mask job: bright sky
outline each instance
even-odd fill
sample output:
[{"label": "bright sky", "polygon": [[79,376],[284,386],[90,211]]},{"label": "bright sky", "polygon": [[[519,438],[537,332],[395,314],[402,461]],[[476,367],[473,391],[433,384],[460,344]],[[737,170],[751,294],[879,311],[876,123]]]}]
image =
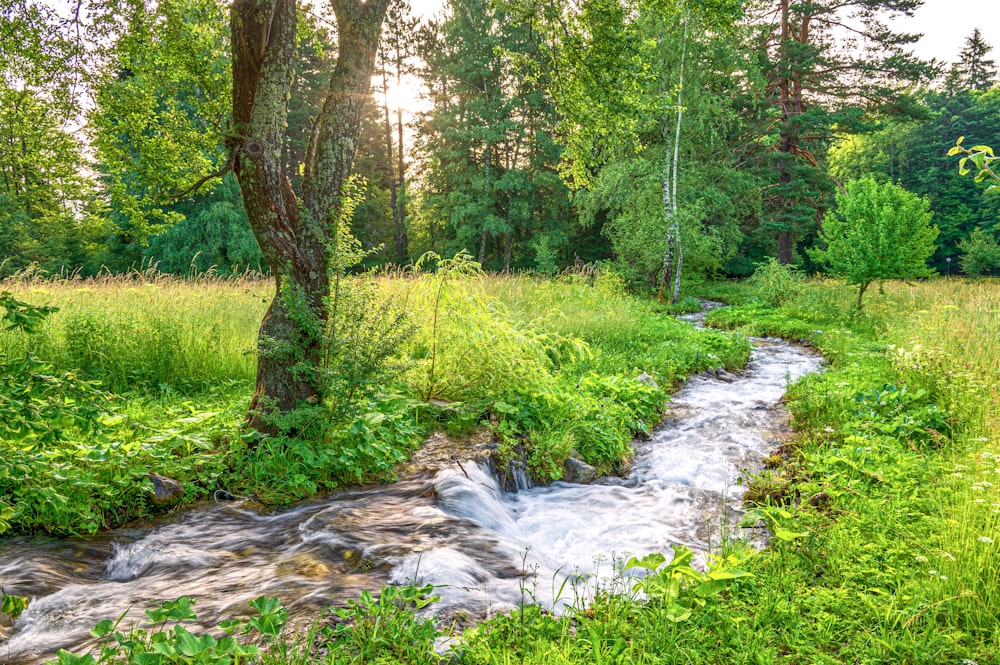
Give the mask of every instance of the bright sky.
[{"label": "bright sky", "polygon": [[[936,58],[940,61],[954,62],[967,37],[976,26],[981,30],[987,43],[995,47],[1000,47],[1000,0],[925,0],[924,4],[912,18],[901,18],[893,22],[891,27],[900,31],[924,34],[923,38],[913,47],[919,57],[926,59]],[[444,0],[410,0],[415,15],[429,17],[439,13],[444,4]],[[991,56],[1000,63],[1000,50],[995,49]]]},{"label": "bright sky", "polygon": [[916,11],[913,17],[898,19],[892,23],[892,28],[911,33],[923,33],[923,38],[913,46],[916,55],[925,59],[935,58],[942,61],[954,62],[968,37],[976,27],[980,28],[986,42],[995,48],[989,56],[1000,63],[1000,10],[1000,0],[925,0],[924,5]]},{"label": "bright sky", "polygon": [[[967,37],[976,26],[980,28],[987,43],[995,47],[1000,47],[1000,0],[925,0],[924,4],[912,18],[898,19],[890,26],[901,31],[923,33],[924,37],[913,47],[917,55],[926,59],[935,58],[943,61],[954,62]],[[445,0],[409,0],[415,15],[428,18],[440,13]],[[42,0],[47,4],[63,11],[70,4],[69,0]],[[1000,50],[995,49],[990,57],[1000,62]],[[324,0],[314,0],[318,5]]]}]

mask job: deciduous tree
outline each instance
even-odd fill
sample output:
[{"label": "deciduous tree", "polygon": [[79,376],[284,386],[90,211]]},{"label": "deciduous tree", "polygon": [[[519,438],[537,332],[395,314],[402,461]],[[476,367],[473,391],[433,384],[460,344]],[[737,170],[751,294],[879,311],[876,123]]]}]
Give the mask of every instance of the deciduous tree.
[{"label": "deciduous tree", "polygon": [[934,242],[939,230],[930,224],[931,214],[928,201],[892,183],[879,183],[873,178],[867,177],[848,183],[845,191],[836,197],[836,209],[827,213],[823,220],[820,237],[825,247],[811,251],[814,260],[827,265],[833,274],[859,287],[857,307],[861,309],[865,292],[873,281],[882,279],[927,277],[935,273],[925,263],[934,250]]},{"label": "deciduous tree", "polygon": [[251,405],[251,426],[263,431],[276,431],[270,413],[288,412],[305,403],[316,403],[325,399],[320,379],[323,334],[328,320],[331,252],[336,252],[337,229],[342,220],[343,198],[354,157],[363,108],[368,98],[381,27],[389,0],[331,0],[337,21],[337,59],[323,103],[312,130],[304,171],[301,200],[297,197],[283,169],[282,149],[286,134],[287,104],[296,62],[296,0],[235,0],[231,13],[231,35],[233,66],[233,130],[228,141],[231,163],[238,180],[251,227],[275,280],[276,292],[260,328],[257,385]]}]

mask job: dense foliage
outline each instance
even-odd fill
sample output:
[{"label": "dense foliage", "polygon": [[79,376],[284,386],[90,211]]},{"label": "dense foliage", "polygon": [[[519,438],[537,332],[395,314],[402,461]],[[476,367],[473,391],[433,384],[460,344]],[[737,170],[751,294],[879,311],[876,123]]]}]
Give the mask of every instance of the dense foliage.
[{"label": "dense foliage", "polygon": [[[266,305],[268,285],[257,277],[207,278],[185,283],[154,272],[82,283],[43,280],[15,283],[0,298],[6,322],[18,325],[0,334],[0,530],[88,533],[156,512],[148,472],[179,479],[188,501],[203,498],[220,489],[276,506],[348,484],[387,478],[433,428],[462,433],[482,424],[492,427],[505,456],[524,456],[536,477],[559,479],[565,459],[572,454],[605,472],[623,467],[632,454],[632,437],[656,425],[667,387],[691,373],[696,365],[735,368],[744,363],[750,348],[743,336],[696,330],[627,293],[617,275],[570,275],[558,280],[489,277],[465,257],[434,262],[435,272],[390,278],[344,278],[339,284],[324,366],[325,399],[284,416],[279,428],[288,435],[263,438],[240,429],[255,369],[254,330]],[[57,304],[59,309],[25,304],[40,297]],[[644,371],[664,389],[636,380]]]},{"label": "dense foliage", "polygon": [[[990,662],[1000,647],[1000,551],[995,537],[999,529],[997,395],[990,389],[1000,381],[997,349],[991,338],[1000,323],[996,284],[992,281],[936,280],[923,283],[890,282],[882,294],[871,294],[865,313],[853,313],[854,289],[831,281],[800,283],[778,308],[763,303],[780,280],[760,278],[755,288],[725,284],[705,288],[701,294],[742,304],[710,313],[711,324],[761,335],[807,338],[831,361],[827,370],[792,385],[787,400],[797,435],[771,459],[772,469],[753,480],[746,496],[752,505],[743,526],[765,525],[773,535],[770,547],[758,551],[733,542],[703,568],[692,565],[691,552],[678,546],[670,560],[661,552],[618,560],[614,575],[596,595],[580,594],[561,617],[531,603],[455,635],[423,614],[437,602],[433,587],[385,587],[336,610],[336,621],[296,636],[285,625],[285,612],[273,598],[252,601],[253,613],[202,636],[189,598],[180,598],[151,611],[152,624],[102,622],[94,628],[106,663],[126,663],[155,646],[165,662],[215,662],[267,644],[265,662],[279,664],[388,662],[414,665],[441,661],[432,649],[439,637],[457,637],[444,657],[454,663],[701,663],[816,662],[889,663]],[[533,298],[536,285],[521,279],[488,283],[513,312],[546,311],[553,296],[568,304],[581,285],[549,283],[550,297]],[[602,349],[614,346],[611,332],[623,323],[604,314]],[[86,655],[61,654],[61,663],[87,663]],[[20,598],[6,596],[3,611],[17,611]],[[571,326],[587,321],[573,316]]]},{"label": "dense foliage", "polygon": [[[372,99],[362,120],[351,230],[372,252],[365,262],[407,264],[428,250],[450,256],[465,248],[487,269],[552,272],[577,263],[612,259],[632,286],[665,288],[667,277],[745,276],[770,255],[815,272],[808,250],[819,242],[819,222],[832,206],[837,185],[864,176],[897,183],[929,200],[940,232],[930,264],[940,272],[989,274],[999,269],[989,248],[997,238],[996,193],[979,198],[983,186],[960,176],[944,152],[963,134],[971,145],[997,145],[1000,111],[988,36],[975,29],[957,52],[957,63],[932,81],[933,70],[906,54],[913,37],[888,30],[886,20],[919,7],[917,0],[832,3],[714,1],[537,3],[452,0],[438,18],[419,20],[404,0],[390,6]],[[205,177],[228,169],[232,78],[224,7],[213,0],[185,0],[163,4],[105,2],[67,21],[33,0],[7,1],[5,27],[29,38],[3,40],[0,163],[0,274],[29,270],[94,274],[104,266],[114,272],[153,263],[168,272],[268,270],[249,228],[235,179]],[[299,11],[297,61],[281,163],[297,194],[311,134],[336,52],[336,30],[319,11],[304,5]],[[849,49],[841,26],[851,24],[866,48]]]}]

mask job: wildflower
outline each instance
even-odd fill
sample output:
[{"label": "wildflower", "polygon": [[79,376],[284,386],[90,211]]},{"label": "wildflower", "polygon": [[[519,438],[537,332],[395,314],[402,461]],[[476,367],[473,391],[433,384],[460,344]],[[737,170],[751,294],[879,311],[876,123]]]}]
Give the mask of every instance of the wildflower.
[{"label": "wildflower", "polygon": [[949,560],[955,560],[954,556],[948,552],[943,552],[941,556]]},{"label": "wildflower", "polygon": [[951,474],[950,473],[951,477],[958,478],[962,478],[963,476],[963,474],[959,472],[955,472]]},{"label": "wildflower", "polygon": [[933,570],[929,570],[928,573],[930,575],[934,575],[938,574],[938,570],[934,569]]},{"label": "wildflower", "polygon": [[918,563],[926,563],[929,561],[927,557],[922,555],[917,555],[916,554],[915,559]]},{"label": "wildflower", "polygon": [[968,470],[968,467],[962,464],[956,464],[954,468],[955,468],[956,471],[964,471]]},{"label": "wildflower", "polygon": [[977,498],[974,502],[978,504],[986,504],[985,499]]},{"label": "wildflower", "polygon": [[977,539],[979,542],[987,544],[993,544],[993,539],[989,537],[985,536],[979,536]]},{"label": "wildflower", "polygon": [[948,579],[948,577],[944,575],[941,575],[939,576],[942,581],[947,581]]}]

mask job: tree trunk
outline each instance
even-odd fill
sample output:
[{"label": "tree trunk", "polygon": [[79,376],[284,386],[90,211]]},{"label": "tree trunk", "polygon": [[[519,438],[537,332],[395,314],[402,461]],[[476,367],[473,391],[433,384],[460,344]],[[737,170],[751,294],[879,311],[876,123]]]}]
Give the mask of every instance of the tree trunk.
[{"label": "tree trunk", "polygon": [[[682,269],[682,256],[677,194],[679,163],[679,151],[683,114],[683,97],[684,71],[690,12],[689,7],[685,13],[677,98],[676,103],[677,114],[671,167],[670,159],[669,140],[666,161],[666,176],[663,183],[663,199],[668,225],[667,245],[663,262],[661,282],[658,297],[661,302],[665,300],[665,292],[673,280],[674,285],[671,303],[676,302],[678,298]],[[674,271],[674,253],[676,249],[676,271]],[[666,121],[664,127],[669,128]]]},{"label": "tree trunk", "polygon": [[234,0],[231,12],[234,132],[229,141],[234,171],[240,186],[250,226],[275,279],[275,295],[261,325],[258,340],[259,359],[256,387],[248,416],[248,425],[270,435],[280,431],[272,416],[289,412],[305,403],[320,403],[324,397],[319,375],[330,285],[328,248],[334,244],[341,209],[343,185],[351,170],[363,104],[367,99],[379,33],[388,0],[332,0],[337,17],[340,53],[310,144],[300,205],[282,168],[281,157],[287,117],[287,103],[295,67],[296,4],[294,0]]},{"label": "tree trunk", "polygon": [[509,230],[504,233],[504,264],[503,273],[510,273],[510,268],[512,249],[512,232]]},{"label": "tree trunk", "polygon": [[679,299],[681,284],[681,280],[683,261],[683,257],[682,248],[679,235],[677,241],[677,267],[675,275],[673,294],[671,302],[676,303]]},{"label": "tree trunk", "polygon": [[808,45],[811,17],[808,13],[802,14],[798,34],[793,34],[790,9],[790,0],[780,0],[781,24],[780,32],[784,66],[787,72],[778,76],[778,89],[780,110],[779,157],[777,161],[778,181],[778,202],[776,213],[782,218],[776,235],[777,247],[776,255],[780,264],[787,265],[792,262],[795,238],[795,232],[792,208],[796,205],[789,190],[793,179],[791,168],[800,154],[799,135],[796,118],[805,112],[803,72],[792,68],[792,58],[787,53],[793,42],[797,45]]},{"label": "tree trunk", "polygon": [[[405,172],[403,112],[400,106],[397,110],[397,129],[398,133],[397,148],[397,197],[395,217],[399,223],[399,232],[395,239],[396,243],[397,263],[404,265],[409,261],[408,238],[406,223]],[[401,76],[397,75],[397,85],[401,84]],[[397,61],[397,67],[402,68],[402,63]]]},{"label": "tree trunk", "polygon": [[[401,249],[403,245],[403,233],[399,213],[397,176],[394,172],[394,158],[392,124],[390,120],[390,113],[388,99],[388,83],[385,58],[383,54],[383,77],[384,134],[390,195],[390,203],[394,240],[398,264],[403,265],[404,261],[401,257]],[[402,148],[401,143],[398,147],[401,153]]]}]

